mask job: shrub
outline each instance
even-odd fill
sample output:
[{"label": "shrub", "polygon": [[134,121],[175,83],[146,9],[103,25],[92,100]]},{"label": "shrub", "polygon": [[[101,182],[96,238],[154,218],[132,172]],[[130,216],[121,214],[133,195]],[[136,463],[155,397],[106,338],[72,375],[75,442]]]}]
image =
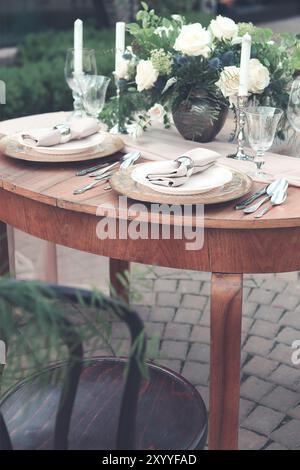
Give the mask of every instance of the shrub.
[{"label": "shrub", "polygon": [[[24,43],[19,46],[19,50],[16,67],[0,68],[0,79],[6,83],[6,105],[0,107],[0,115],[2,120],[26,115],[72,109],[72,94],[65,81],[64,74],[64,66],[66,51],[69,47],[72,47],[73,35],[72,31],[58,33],[49,31],[44,33],[32,34],[27,37]],[[85,47],[95,49],[99,74],[110,76],[114,68],[114,32],[110,30],[97,31],[95,28],[89,27],[84,30],[84,41]],[[113,82],[108,93],[112,94]]]}]

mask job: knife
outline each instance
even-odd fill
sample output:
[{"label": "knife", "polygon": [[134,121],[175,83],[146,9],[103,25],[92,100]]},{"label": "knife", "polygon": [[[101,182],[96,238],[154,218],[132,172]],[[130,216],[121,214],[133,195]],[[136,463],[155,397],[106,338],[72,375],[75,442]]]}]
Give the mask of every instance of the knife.
[{"label": "knife", "polygon": [[243,209],[249,205],[254,201],[263,195],[266,194],[267,189],[269,185],[266,186],[262,188],[258,191],[251,195],[251,196],[235,206],[236,211],[237,210],[239,210]]},{"label": "knife", "polygon": [[80,171],[76,172],[76,176],[83,176],[94,171],[98,170],[102,168],[104,168],[110,164],[110,162],[106,162],[104,163],[100,163],[97,165],[85,169],[79,170]]}]

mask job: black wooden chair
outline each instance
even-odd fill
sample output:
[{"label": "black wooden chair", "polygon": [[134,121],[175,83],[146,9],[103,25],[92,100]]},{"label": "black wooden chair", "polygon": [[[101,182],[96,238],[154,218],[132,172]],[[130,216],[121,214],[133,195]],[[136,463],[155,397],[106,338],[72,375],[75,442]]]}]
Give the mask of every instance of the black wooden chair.
[{"label": "black wooden chair", "polygon": [[[102,450],[113,449],[126,450],[139,449],[184,450],[205,448],[207,433],[207,412],[203,401],[196,389],[181,376],[165,368],[149,363],[149,381],[142,378],[139,361],[143,360],[145,349],[145,339],[140,347],[134,347],[130,356],[128,374],[123,374],[128,360],[122,359],[102,357],[83,359],[83,348],[78,336],[76,328],[65,320],[61,322],[61,335],[69,351],[69,361],[49,366],[40,373],[21,382],[6,393],[0,402],[0,450],[17,449],[55,449]],[[143,324],[138,315],[120,301],[107,298],[101,301],[96,300],[96,308],[113,307],[114,311],[127,325],[130,331],[131,342],[134,346],[143,331]],[[89,291],[51,285],[51,290],[57,299],[64,302],[78,303],[79,295],[87,306],[95,307],[95,300]],[[55,380],[55,376],[60,371],[65,371],[64,382]],[[45,375],[45,380],[41,382],[41,374]]]}]

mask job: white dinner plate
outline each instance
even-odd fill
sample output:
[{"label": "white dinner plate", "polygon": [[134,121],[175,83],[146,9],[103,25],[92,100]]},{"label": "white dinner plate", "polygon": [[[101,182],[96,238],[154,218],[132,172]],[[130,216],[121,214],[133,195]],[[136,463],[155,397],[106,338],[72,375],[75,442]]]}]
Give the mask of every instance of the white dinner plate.
[{"label": "white dinner plate", "polygon": [[150,188],[158,192],[171,195],[191,195],[203,193],[222,186],[231,181],[232,177],[232,173],[230,169],[217,164],[202,173],[192,175],[183,185],[175,187],[167,187],[154,184],[147,179],[147,175],[151,173],[151,168],[159,169],[161,163],[165,164],[165,161],[161,162],[155,162],[143,163],[136,166],[136,168],[132,171],[131,176],[134,181]]},{"label": "white dinner plate", "polygon": [[65,143],[47,147],[31,145],[24,141],[21,134],[18,135],[18,141],[22,146],[34,151],[34,152],[41,153],[60,155],[69,155],[76,154],[93,150],[97,150],[101,151],[101,145],[105,137],[103,133],[98,132],[94,134],[83,139],[77,140],[73,140]]}]

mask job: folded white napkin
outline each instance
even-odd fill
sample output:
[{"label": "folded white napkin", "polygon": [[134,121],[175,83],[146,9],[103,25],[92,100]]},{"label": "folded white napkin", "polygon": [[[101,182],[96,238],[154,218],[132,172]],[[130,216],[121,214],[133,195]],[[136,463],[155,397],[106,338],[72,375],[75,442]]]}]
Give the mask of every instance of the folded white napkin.
[{"label": "folded white napkin", "polygon": [[100,125],[96,119],[89,117],[84,118],[75,118],[62,124],[58,124],[58,128],[50,128],[36,129],[22,134],[23,141],[29,145],[47,147],[56,145],[67,142],[71,140],[82,139],[94,134],[100,130]]},{"label": "folded white napkin", "polygon": [[[189,177],[187,174],[187,167],[183,164],[175,160],[171,160],[169,161],[159,162],[157,169],[151,167],[151,174],[147,174],[147,179],[153,184],[164,186],[174,187],[183,185],[187,181]],[[214,165],[221,155],[216,152],[202,148],[196,148],[185,153],[180,156],[186,156],[192,159],[194,165],[192,174],[203,172]]]}]

